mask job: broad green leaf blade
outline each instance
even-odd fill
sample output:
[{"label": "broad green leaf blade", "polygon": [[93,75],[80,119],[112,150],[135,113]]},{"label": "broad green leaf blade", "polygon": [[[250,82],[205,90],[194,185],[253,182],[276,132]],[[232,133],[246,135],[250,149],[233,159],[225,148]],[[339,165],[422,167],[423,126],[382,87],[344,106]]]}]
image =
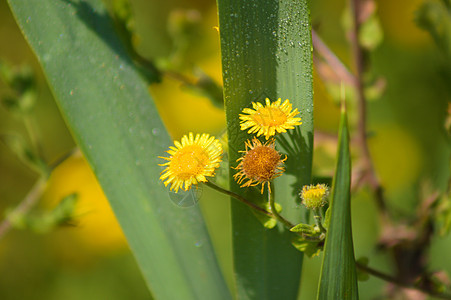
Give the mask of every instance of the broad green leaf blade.
[{"label": "broad green leaf blade", "polygon": [[[293,131],[288,139],[290,144],[296,143],[296,148],[288,154],[286,174],[277,179],[274,191],[276,201],[282,204],[282,214],[296,224],[301,218],[302,212],[294,197],[303,184],[310,183],[312,152],[312,66],[309,9],[306,0],[298,1],[218,0],[218,4],[224,87],[224,95],[227,117],[229,144],[229,164],[236,167],[236,161],[240,156],[239,150],[244,150],[244,141],[250,137],[246,132],[240,131],[238,117],[244,107],[251,107],[251,102],[264,102],[266,97],[274,101],[280,98],[290,100],[294,108],[300,109],[303,123],[298,131]],[[303,255],[291,245],[291,234],[280,226],[270,230],[265,228],[248,208],[232,199],[233,248],[238,299],[296,299],[298,293]],[[240,188],[231,177],[230,188],[257,203],[262,203],[267,198],[255,190]]]},{"label": "broad green leaf blade", "polygon": [[343,110],[341,118],[338,145],[337,165],[332,187],[329,226],[326,238],[324,253],[321,272],[318,295],[318,299],[358,299],[358,291],[352,235],[350,203],[350,190],[351,168],[349,145],[349,136],[346,112]]},{"label": "broad green leaf blade", "polygon": [[230,299],[230,294],[221,275],[203,220],[198,207],[183,209],[176,206],[170,201],[167,190],[158,179],[162,168],[156,164],[164,162],[158,158],[172,143],[163,125],[146,87],[113,31],[110,20],[100,0],[81,1],[63,0],[30,1],[24,0],[8,1],[21,28],[40,61],[61,110],[78,144],[90,163],[112,206],[147,282],[156,299]]}]

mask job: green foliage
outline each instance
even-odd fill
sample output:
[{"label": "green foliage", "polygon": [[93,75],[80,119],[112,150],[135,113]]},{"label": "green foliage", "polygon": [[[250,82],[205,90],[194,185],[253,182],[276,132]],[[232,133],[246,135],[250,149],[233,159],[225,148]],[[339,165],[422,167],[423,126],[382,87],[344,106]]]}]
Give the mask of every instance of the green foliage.
[{"label": "green foliage", "polygon": [[0,141],[6,145],[10,150],[13,153],[27,166],[38,173],[43,175],[47,177],[50,173],[49,167],[47,165],[35,152],[29,144],[22,136],[15,134],[2,134],[0,137]]},{"label": "green foliage", "polygon": [[340,130],[338,140],[338,150],[336,170],[332,187],[330,206],[330,213],[328,231],[326,237],[324,253],[321,272],[320,283],[318,291],[318,299],[358,299],[357,279],[352,238],[350,203],[350,187],[351,165],[349,147],[349,136],[346,112],[344,110],[341,117]]},{"label": "green foliage", "polygon": [[76,226],[74,219],[76,216],[74,215],[75,207],[77,200],[77,194],[71,194],[60,201],[56,207],[51,210],[33,214],[23,213],[17,210],[7,213],[7,218],[11,223],[13,227],[20,229],[26,229],[34,231],[38,233],[46,233],[58,226]]},{"label": "green foliage", "polygon": [[430,33],[435,42],[447,58],[451,57],[451,6],[449,0],[445,0],[441,1],[427,1],[423,3],[416,13],[416,21],[419,26]]},{"label": "green foliage", "polygon": [[379,18],[374,12],[361,26],[359,33],[359,43],[369,51],[373,50],[380,45],[383,40],[383,33]]},{"label": "green foliage", "polygon": [[323,241],[319,241],[314,239],[312,240],[307,239],[302,237],[297,236],[293,238],[292,243],[294,247],[298,250],[302,252],[310,258],[314,257],[319,255],[322,249],[323,243]]},{"label": "green foliage", "polygon": [[148,93],[146,84],[140,76],[114,31],[105,9],[100,1],[68,1],[41,1],[33,3],[26,1],[9,1],[10,6],[21,28],[39,59],[64,117],[81,149],[90,163],[112,206],[139,264],[145,278],[155,297],[161,299],[229,299],[230,295],[220,272],[199,208],[195,207],[185,210],[175,207],[169,199],[167,190],[157,179],[161,170],[158,158],[171,142],[152,101]]},{"label": "green foliage", "polygon": [[[121,225],[153,296],[158,299],[231,299],[232,295],[223,278],[200,209],[196,204],[203,188],[195,187],[186,193],[171,193],[158,179],[162,170],[160,156],[172,143],[148,91],[148,84],[158,82],[165,76],[178,80],[183,90],[210,99],[212,104],[226,110],[228,162],[222,162],[214,185],[210,181],[204,185],[231,196],[233,253],[237,299],[297,299],[304,254],[310,259],[324,250],[317,299],[359,299],[357,280],[367,280],[369,273],[394,281],[389,277],[370,269],[367,258],[359,258],[357,272],[352,238],[350,205],[351,173],[350,142],[346,111],[342,113],[338,141],[338,152],[330,207],[317,207],[326,203],[320,200],[311,212],[300,203],[299,190],[315,181],[331,181],[329,172],[320,180],[312,179],[313,127],[312,47],[309,3],[305,0],[298,1],[218,0],[224,89],[213,78],[194,66],[189,56],[202,39],[201,14],[196,10],[167,10],[167,33],[168,41],[155,41],[156,54],[151,62],[135,50],[137,37],[132,5],[128,0],[113,0],[111,19],[100,0],[18,1],[8,0],[24,34],[40,62],[68,126],[99,180]],[[287,156],[284,174],[270,183],[271,195],[256,188],[240,188],[233,178],[233,170],[250,135],[240,129],[239,114],[253,102],[263,102],[266,98],[288,100],[301,112],[303,124],[275,138],[276,150]],[[354,108],[381,103],[370,102],[384,97],[386,80],[368,72],[369,62],[378,47],[383,47],[384,34],[373,2],[369,1],[357,8],[358,27],[351,27],[351,15],[346,16],[348,29],[354,31],[358,74],[353,76],[328,48],[319,55],[329,57],[317,69],[335,99],[351,98],[349,114],[359,114],[363,121],[355,124],[362,136],[356,143],[365,152],[365,111]],[[411,252],[420,253],[414,262],[415,280],[402,278],[411,276],[409,265],[396,264],[400,280],[432,295],[447,290],[443,280],[427,270],[423,260],[434,233],[447,235],[451,227],[449,188],[445,195],[433,190],[420,200],[429,210],[409,218],[413,225],[380,242],[391,251],[396,262]],[[36,80],[29,67],[13,68],[0,63],[0,76],[9,89],[1,101],[5,108],[24,119],[28,132],[33,127],[28,119],[36,99]],[[53,210],[30,214],[19,207],[7,214],[6,225],[43,233],[62,225],[72,225],[77,198],[72,195],[62,200]],[[417,12],[417,23],[429,32],[445,57],[445,66],[450,77],[451,37],[451,1],[426,1]],[[18,134],[1,135],[2,141],[26,164],[41,174],[40,183],[45,182],[50,172],[35,136],[29,132],[30,142]],[[368,183],[380,203],[382,216],[390,216],[383,189],[374,172],[369,153],[359,153],[364,158],[358,162],[356,188]],[[384,233],[398,228],[387,222]],[[342,78],[350,85],[344,96]],[[447,117],[446,129],[450,131],[451,117]],[[160,4],[155,1],[148,5],[158,9]],[[323,138],[335,141],[335,137],[319,135]],[[330,72],[336,65],[341,70]],[[162,31],[156,27],[148,30]]]},{"label": "green foliage", "polygon": [[36,79],[34,73],[29,65],[24,65],[14,68],[5,63],[0,61],[0,79],[5,83],[8,88],[8,94],[1,96],[1,102],[6,109],[21,116],[28,114],[34,106],[36,101]]},{"label": "green foliage", "polygon": [[[242,109],[250,106],[252,102],[264,102],[265,97],[275,102],[278,98],[290,100],[294,107],[301,111],[302,130],[291,131],[288,146],[285,150],[288,156],[285,174],[276,180],[274,191],[275,198],[283,207],[283,216],[291,220],[300,221],[304,210],[293,205],[297,201],[297,193],[303,184],[310,183],[313,139],[312,106],[312,61],[309,12],[308,1],[242,1],[218,0],[218,5],[224,88],[224,100],[227,118],[230,166],[236,166],[235,161],[242,155],[237,152],[244,149],[244,142],[251,137],[239,128],[239,115]],[[233,250],[238,299],[293,299],[297,297],[303,255],[290,245],[290,232],[280,227],[269,230],[261,226],[249,209],[240,203],[232,202]],[[244,196],[262,207],[268,197],[253,189],[241,189],[231,177],[230,182],[231,190]]]}]

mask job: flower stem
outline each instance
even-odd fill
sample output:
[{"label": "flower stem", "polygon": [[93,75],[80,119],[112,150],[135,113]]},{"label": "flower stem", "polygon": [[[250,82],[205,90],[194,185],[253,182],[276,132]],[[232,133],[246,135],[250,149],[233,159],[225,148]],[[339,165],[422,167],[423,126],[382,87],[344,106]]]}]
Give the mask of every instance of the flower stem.
[{"label": "flower stem", "polygon": [[203,183],[213,189],[217,191],[232,197],[236,199],[244,204],[257,211],[264,214],[269,217],[281,222],[287,229],[290,229],[295,226],[295,225],[290,222],[277,213],[277,209],[276,211],[274,201],[268,192],[268,197],[271,211],[267,211],[267,210],[251,202],[245,198],[240,195],[233,192],[225,189],[209,181]]},{"label": "flower stem", "polygon": [[325,233],[328,231],[323,227],[322,222],[322,217],[321,213],[320,208],[315,208],[314,210],[313,208],[314,218],[315,222],[318,227],[319,228],[321,233]]},{"label": "flower stem", "polygon": [[233,192],[225,189],[209,181],[205,182],[204,183],[204,184],[213,189],[217,191],[232,197],[253,209],[268,216],[268,217],[275,218],[275,216],[270,212],[249,201],[245,198],[240,195]]},{"label": "flower stem", "polygon": [[281,216],[278,212],[275,206],[274,195],[274,194],[269,191],[268,192],[268,199],[272,215],[274,216],[276,220],[282,223],[286,228],[290,229],[295,226],[295,225],[290,222]]}]

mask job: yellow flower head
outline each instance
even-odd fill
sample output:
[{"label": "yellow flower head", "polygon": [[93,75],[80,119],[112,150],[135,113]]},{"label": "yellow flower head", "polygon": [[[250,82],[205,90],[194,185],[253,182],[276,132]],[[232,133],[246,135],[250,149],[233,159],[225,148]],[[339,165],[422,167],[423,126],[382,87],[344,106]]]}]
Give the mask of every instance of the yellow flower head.
[{"label": "yellow flower head", "polygon": [[329,188],[324,184],[317,184],[316,186],[314,185],[304,186],[300,194],[302,201],[302,202],[307,208],[311,209],[318,208],[324,206],[327,202],[327,198],[329,194]]},{"label": "yellow flower head", "polygon": [[181,142],[175,141],[173,146],[167,152],[171,157],[159,157],[169,161],[159,166],[167,166],[165,170],[161,173],[160,180],[164,181],[165,186],[171,183],[170,189],[176,192],[181,188],[186,191],[194,184],[207,181],[206,176],[214,176],[216,167],[218,169],[221,159],[222,152],[222,147],[219,141],[212,136],[211,137],[207,134],[198,134],[194,137],[191,131],[188,136],[184,135],[181,140]]},{"label": "yellow flower head", "polygon": [[261,192],[262,194],[266,183],[270,193],[270,181],[282,174],[284,170],[283,166],[281,166],[286,159],[286,155],[283,159],[281,155],[275,148],[275,144],[273,139],[262,144],[258,139],[254,138],[251,143],[249,140],[245,142],[246,147],[246,151],[239,151],[244,153],[244,155],[236,161],[240,163],[235,169],[240,171],[233,176],[239,185],[246,179],[248,180],[240,186],[243,187],[255,186],[259,184],[262,184]]},{"label": "yellow flower head", "polygon": [[292,105],[287,98],[281,105],[281,98],[272,103],[266,97],[266,106],[258,102],[252,102],[253,109],[247,108],[243,109],[244,114],[240,114],[239,117],[241,121],[240,125],[242,130],[246,130],[250,127],[248,133],[256,133],[257,137],[264,134],[267,141],[270,136],[274,136],[277,133],[286,132],[287,129],[293,129],[295,125],[302,125],[301,118],[294,118],[300,112],[296,109],[292,111]]}]

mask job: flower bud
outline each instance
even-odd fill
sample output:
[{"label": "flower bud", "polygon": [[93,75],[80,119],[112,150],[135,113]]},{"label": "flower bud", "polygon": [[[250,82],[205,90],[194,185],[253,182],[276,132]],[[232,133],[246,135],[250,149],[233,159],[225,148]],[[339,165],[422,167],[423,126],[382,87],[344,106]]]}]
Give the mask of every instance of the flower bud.
[{"label": "flower bud", "polygon": [[302,202],[307,208],[312,209],[318,208],[324,206],[327,202],[327,198],[329,194],[329,188],[324,184],[319,184],[315,185],[309,185],[304,186],[300,194],[300,196],[302,200]]}]

